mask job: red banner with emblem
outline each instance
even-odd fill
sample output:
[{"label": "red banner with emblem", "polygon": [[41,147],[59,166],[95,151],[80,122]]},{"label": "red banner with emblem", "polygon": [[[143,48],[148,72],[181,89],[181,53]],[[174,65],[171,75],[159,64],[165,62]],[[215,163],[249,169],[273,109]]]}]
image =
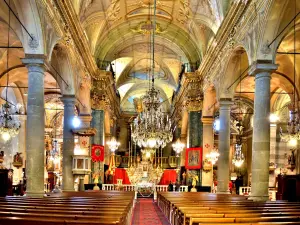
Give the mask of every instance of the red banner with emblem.
[{"label": "red banner with emblem", "polygon": [[91,157],[93,162],[103,162],[104,160],[104,146],[100,145],[97,145],[93,144],[92,146]]}]

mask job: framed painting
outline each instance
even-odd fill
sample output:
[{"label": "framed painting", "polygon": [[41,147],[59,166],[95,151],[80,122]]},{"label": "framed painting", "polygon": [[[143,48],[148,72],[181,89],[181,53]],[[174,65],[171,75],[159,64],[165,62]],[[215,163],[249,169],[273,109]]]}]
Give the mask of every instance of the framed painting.
[{"label": "framed painting", "polygon": [[196,148],[187,148],[186,151],[186,156],[185,165],[186,169],[201,169],[202,167],[202,148],[200,147]]}]

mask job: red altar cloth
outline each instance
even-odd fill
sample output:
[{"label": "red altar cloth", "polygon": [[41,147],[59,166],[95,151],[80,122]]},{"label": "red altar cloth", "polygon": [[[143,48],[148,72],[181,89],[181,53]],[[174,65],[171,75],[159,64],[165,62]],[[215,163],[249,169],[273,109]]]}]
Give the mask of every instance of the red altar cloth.
[{"label": "red altar cloth", "polygon": [[125,169],[121,168],[115,168],[115,171],[113,179],[114,179],[114,184],[117,184],[117,179],[123,179],[123,184],[131,184],[127,173]]},{"label": "red altar cloth", "polygon": [[175,170],[171,169],[168,169],[164,170],[164,172],[161,178],[159,185],[167,185],[171,182],[170,181],[173,183],[175,183],[177,178],[177,174]]}]

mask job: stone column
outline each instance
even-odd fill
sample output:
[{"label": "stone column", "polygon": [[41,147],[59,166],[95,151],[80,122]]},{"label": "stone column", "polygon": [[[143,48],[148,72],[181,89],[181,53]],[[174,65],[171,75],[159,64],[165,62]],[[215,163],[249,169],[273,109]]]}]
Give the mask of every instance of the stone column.
[{"label": "stone column", "polygon": [[[208,155],[213,148],[214,146],[214,137],[213,124],[214,118],[209,116],[204,117],[203,115],[202,119],[203,127],[203,141],[202,145],[203,149],[203,160],[204,160],[207,153]],[[213,168],[211,168],[211,170],[207,172],[203,170],[202,171],[202,185],[205,186],[212,186],[213,180]]]},{"label": "stone column", "polygon": [[268,200],[269,174],[270,148],[270,123],[269,119],[270,113],[270,86],[271,72],[277,69],[277,65],[269,63],[263,62],[256,62],[250,67],[249,74],[255,76],[255,90],[254,111],[253,134],[252,157],[252,173],[251,190],[251,194],[250,199],[257,201],[263,201]]},{"label": "stone column", "polygon": [[44,106],[44,74],[45,70],[44,61],[44,56],[38,55],[27,55],[22,61],[26,66],[28,70],[28,89],[27,114],[26,137],[26,166],[27,186],[26,195],[32,197],[43,197],[44,193],[44,131],[45,127]]},{"label": "stone column", "polygon": [[217,179],[218,183],[217,186],[217,193],[224,193],[229,194],[229,175],[230,177],[229,170],[229,157],[230,151],[229,153],[230,147],[230,108],[232,104],[232,103],[231,99],[220,99],[220,115],[219,119],[220,119],[219,141],[219,151],[220,155],[217,163],[218,163]]},{"label": "stone column", "polygon": [[64,95],[61,99],[61,100],[64,104],[64,111],[63,132],[63,151],[62,184],[62,190],[65,191],[74,191],[74,179],[72,171],[72,160],[74,153],[74,136],[72,132],[73,127],[72,122],[75,114],[74,114],[76,98],[72,95]]},{"label": "stone column", "polygon": [[[91,126],[97,130],[97,131],[96,135],[92,138],[92,144],[103,145],[104,147],[104,111],[102,110],[93,109],[92,112],[92,119]],[[94,172],[99,170],[100,174],[99,183],[102,183],[104,180],[104,164],[99,162],[95,162],[97,163],[92,163],[93,167],[92,166],[92,171]]]}]

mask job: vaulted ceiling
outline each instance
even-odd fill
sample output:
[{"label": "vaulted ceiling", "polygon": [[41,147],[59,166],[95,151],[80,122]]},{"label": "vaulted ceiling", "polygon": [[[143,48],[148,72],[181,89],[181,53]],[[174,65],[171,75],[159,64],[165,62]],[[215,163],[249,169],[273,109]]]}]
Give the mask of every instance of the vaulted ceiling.
[{"label": "vaulted ceiling", "polygon": [[[99,62],[108,61],[113,63],[113,68],[116,73],[116,77],[117,87],[121,97],[121,109],[124,111],[134,111],[133,99],[138,98],[144,95],[149,86],[149,70],[151,66],[151,30],[155,29],[154,47],[155,51],[154,55],[155,65],[155,87],[160,90],[161,99],[164,103],[165,109],[169,109],[171,98],[178,85],[179,80],[178,76],[184,63],[188,63],[193,65],[200,62],[212,38],[217,31],[222,19],[217,0],[156,0],[156,8],[154,5],[154,0],[74,0],[74,8],[82,24],[89,42],[91,51],[95,58]],[[154,9],[157,13],[154,19]],[[153,25],[155,20],[156,26]]]}]

